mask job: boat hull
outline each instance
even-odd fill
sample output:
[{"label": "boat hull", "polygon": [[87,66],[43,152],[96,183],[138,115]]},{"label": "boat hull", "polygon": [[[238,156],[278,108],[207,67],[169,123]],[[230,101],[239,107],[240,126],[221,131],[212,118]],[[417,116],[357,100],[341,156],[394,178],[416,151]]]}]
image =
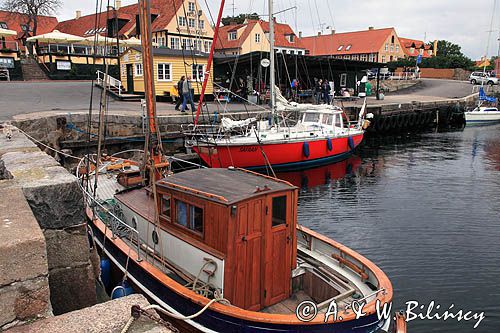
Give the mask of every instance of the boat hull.
[{"label": "boat hull", "polygon": [[467,124],[483,124],[496,123],[500,122],[500,111],[493,111],[481,112],[474,111],[470,112],[465,112],[466,125]]},{"label": "boat hull", "polygon": [[[338,322],[334,324],[309,324],[305,323],[302,325],[282,324],[252,321],[230,316],[208,309],[195,319],[197,329],[204,332],[241,332],[250,333],[273,332],[323,332],[338,333],[357,332],[361,333],[376,332],[382,327],[385,321],[379,319],[376,313],[362,317],[354,321]],[[147,271],[143,269],[137,261],[130,259],[128,263],[128,279],[142,293],[164,308],[171,308],[185,315],[190,315],[200,310],[202,306],[176,292]],[[89,223],[96,244],[111,260],[117,268],[124,272],[127,265],[127,253],[123,251],[109,235],[105,236],[103,232],[90,219]]]},{"label": "boat hull", "polygon": [[[271,164],[275,170],[286,170],[302,168],[321,165],[343,159],[349,156],[352,152],[363,140],[363,133],[347,137],[333,138],[329,149],[328,139],[324,138],[311,140],[279,142],[280,143],[244,144],[240,145],[236,144],[218,144],[217,147],[207,144],[201,144],[191,147],[209,167],[218,168],[226,168],[231,166],[252,169],[259,169],[266,168],[266,165]],[[269,162],[266,162],[266,157]]]}]

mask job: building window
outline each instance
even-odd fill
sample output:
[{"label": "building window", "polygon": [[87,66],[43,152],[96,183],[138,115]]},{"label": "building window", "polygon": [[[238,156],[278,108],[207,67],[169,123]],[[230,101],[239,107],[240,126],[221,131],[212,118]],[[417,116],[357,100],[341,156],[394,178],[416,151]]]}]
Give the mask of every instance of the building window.
[{"label": "building window", "polygon": [[193,2],[189,2],[188,5],[188,11],[191,12],[195,11],[196,10],[195,5],[195,3]]},{"label": "building window", "polygon": [[178,19],[178,22],[179,26],[186,26],[186,18],[182,16],[181,15]]},{"label": "building window", "polygon": [[141,63],[135,63],[134,70],[134,74],[136,77],[143,76],[143,64]]},{"label": "building window", "polygon": [[372,53],[372,54],[369,55],[369,61],[371,62],[375,62],[376,60],[376,55]]},{"label": "building window", "polygon": [[33,31],[32,30],[32,28],[25,24],[22,24],[21,27],[22,31],[27,32]]},{"label": "building window", "polygon": [[284,224],[286,224],[287,216],[287,197],[285,196],[278,196],[280,197],[276,197],[272,198],[272,226],[278,226]]},{"label": "building window", "polygon": [[203,234],[203,209],[199,207],[189,204],[179,200],[175,200],[176,211],[175,222],[181,226],[197,233]]},{"label": "building window", "polygon": [[395,41],[395,37],[393,35],[391,38],[391,43],[395,44],[394,43]]},{"label": "building window", "polygon": [[237,32],[235,31],[231,31],[230,33],[229,31],[228,39],[231,40],[236,40],[237,38]]},{"label": "building window", "polygon": [[387,42],[385,45],[385,51],[388,51],[389,47]]},{"label": "building window", "polygon": [[298,51],[297,52],[298,55],[302,55],[304,53],[300,50]]},{"label": "building window", "polygon": [[166,195],[162,197],[161,202],[161,206],[160,215],[170,220],[171,216],[171,199],[169,195]]},{"label": "building window", "polygon": [[8,26],[6,22],[0,22],[0,28],[7,29],[8,29]]},{"label": "building window", "polygon": [[255,43],[260,43],[261,39],[261,37],[260,33],[256,33],[255,36]]},{"label": "building window", "polygon": [[200,81],[200,82],[204,80],[204,65],[197,64],[193,64],[192,67],[192,76],[195,81]]},{"label": "building window", "polygon": [[209,52],[210,52],[212,46],[212,42],[208,41],[204,41],[204,51],[208,53]]},{"label": "building window", "polygon": [[189,18],[188,23],[189,28],[196,28],[196,22],[194,18]]},{"label": "building window", "polygon": [[400,45],[396,44],[396,51],[398,54],[399,50],[399,46]]},{"label": "building window", "polygon": [[204,20],[198,20],[198,28],[200,29],[204,29]]},{"label": "building window", "polygon": [[167,63],[158,63],[157,67],[158,71],[158,81],[171,81],[172,79],[172,77],[171,64]]},{"label": "building window", "polygon": [[394,44],[391,44],[390,49],[391,54],[393,51],[394,53]]},{"label": "building window", "polygon": [[367,54],[362,54],[361,57],[361,61],[367,61],[368,59],[368,58]]},{"label": "building window", "polygon": [[171,38],[170,43],[171,49],[180,49],[180,39],[178,38]]},{"label": "building window", "polygon": [[294,35],[288,35],[287,38],[290,43],[294,43]]},{"label": "building window", "polygon": [[423,54],[424,49],[422,47],[419,51],[420,55],[424,55]]},{"label": "building window", "polygon": [[386,62],[386,58],[384,54],[382,57],[382,61],[381,59],[382,63],[385,63]]},{"label": "building window", "polygon": [[352,45],[348,44],[350,45],[347,45],[345,50],[348,51],[351,49]]},{"label": "building window", "polygon": [[341,51],[343,49],[343,45],[340,45],[337,50],[337,51]]},{"label": "building window", "polygon": [[201,51],[202,49],[202,41],[198,39],[199,40],[194,40],[193,43],[194,50]]},{"label": "building window", "polygon": [[165,37],[158,37],[157,40],[158,46],[161,47],[165,47]]}]

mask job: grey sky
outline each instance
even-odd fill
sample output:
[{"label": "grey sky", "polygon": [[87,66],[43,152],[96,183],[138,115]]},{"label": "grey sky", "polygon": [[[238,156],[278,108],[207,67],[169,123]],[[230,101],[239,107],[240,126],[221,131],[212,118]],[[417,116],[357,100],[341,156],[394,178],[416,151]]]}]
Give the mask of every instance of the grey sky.
[{"label": "grey sky", "polygon": [[[275,12],[294,6],[298,7],[296,20],[295,10],[289,11],[277,16],[279,21],[287,23],[305,35],[315,34],[323,27],[323,34],[331,30],[326,27],[334,27],[337,32],[353,31],[367,29],[370,25],[376,28],[395,27],[399,36],[410,38],[431,40],[438,39],[445,39],[461,45],[464,53],[475,60],[484,55],[486,51],[494,0],[388,0],[274,0]],[[267,0],[226,0],[225,15],[231,14],[234,2],[236,14],[241,13],[256,12],[260,14],[267,14]],[[82,10],[83,15],[95,12],[95,0],[76,1],[63,0],[63,5],[58,16],[60,20],[73,18],[76,10]],[[500,21],[500,2],[496,6],[488,54],[496,55],[498,51],[498,41]],[[205,9],[205,3],[209,4],[212,15],[216,16],[221,0],[198,0]],[[122,0],[123,5],[138,2],[133,0]],[[108,0],[103,0],[105,5]]]}]

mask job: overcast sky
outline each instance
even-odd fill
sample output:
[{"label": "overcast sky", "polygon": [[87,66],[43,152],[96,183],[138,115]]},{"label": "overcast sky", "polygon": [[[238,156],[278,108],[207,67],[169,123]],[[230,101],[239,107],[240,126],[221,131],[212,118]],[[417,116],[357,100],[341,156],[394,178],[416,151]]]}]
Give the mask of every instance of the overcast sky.
[{"label": "overcast sky", "polygon": [[[355,0],[274,0],[274,11],[278,12],[296,5],[298,14],[293,10],[277,15],[278,21],[290,24],[294,30],[303,31],[305,36],[315,34],[322,29],[325,34],[332,26],[338,32],[361,30],[366,29],[370,26],[377,28],[395,27],[398,36],[429,41],[436,39],[444,39],[461,45],[463,53],[475,60],[479,59],[485,54],[494,4],[493,0]],[[232,14],[234,4],[236,14],[241,13],[256,12],[260,14],[267,14],[267,0],[226,0],[225,15]],[[76,1],[72,0],[63,0],[63,6],[59,11],[58,20],[70,19],[74,17],[76,10],[82,10],[83,15],[93,13],[95,9],[95,0]],[[489,56],[497,55],[500,20],[500,0],[496,7],[489,46]],[[220,5],[220,0],[198,0],[205,10],[205,2],[209,5],[214,19]],[[122,0],[123,5],[130,4],[138,1],[130,0]],[[103,0],[106,5],[108,0]]]}]

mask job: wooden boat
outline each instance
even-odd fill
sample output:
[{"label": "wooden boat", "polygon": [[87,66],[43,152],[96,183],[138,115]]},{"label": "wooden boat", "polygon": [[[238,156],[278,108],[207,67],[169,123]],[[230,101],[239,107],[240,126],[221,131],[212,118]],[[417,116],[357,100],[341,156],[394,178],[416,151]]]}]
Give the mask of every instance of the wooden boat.
[{"label": "wooden boat", "polygon": [[[95,194],[85,191],[88,204],[87,213],[95,243],[126,276],[129,282],[171,313],[190,315],[198,311],[214,298],[228,300],[213,304],[199,316],[186,322],[199,330],[208,332],[375,332],[391,320],[377,317],[377,301],[383,305],[392,301],[392,286],[386,275],[373,263],[354,251],[324,236],[297,224],[297,188],[287,182],[241,169],[198,169],[175,174],[155,182],[156,193],[150,188],[130,188],[114,193],[118,186],[115,177],[120,172],[109,168],[99,176],[100,186]],[[301,301],[311,301],[318,305],[318,316],[308,322],[300,321],[295,313]],[[325,314],[332,300],[338,305],[337,321],[331,317],[325,324]],[[354,300],[362,304],[366,316],[357,319],[350,305]]]},{"label": "wooden boat", "polygon": [[[297,224],[297,210],[298,188],[285,181],[236,168],[203,168],[172,174],[169,160],[162,155],[153,94],[150,9],[148,0],[139,0],[141,21],[146,107],[148,111],[148,137],[143,164],[117,156],[110,158],[101,156],[99,146],[97,156],[84,157],[77,169],[86,204],[86,211],[91,239],[100,250],[123,274],[123,279],[160,306],[165,312],[182,320],[194,329],[206,332],[374,332],[389,325],[390,319],[377,313],[380,306],[391,304],[393,293],[391,282],[381,269],[358,253],[328,238]],[[304,305],[317,309],[316,315],[307,317]],[[356,316],[354,304],[361,304],[364,316]],[[337,309],[336,315],[327,316],[328,310]],[[220,9],[216,29],[223,17]]]}]

